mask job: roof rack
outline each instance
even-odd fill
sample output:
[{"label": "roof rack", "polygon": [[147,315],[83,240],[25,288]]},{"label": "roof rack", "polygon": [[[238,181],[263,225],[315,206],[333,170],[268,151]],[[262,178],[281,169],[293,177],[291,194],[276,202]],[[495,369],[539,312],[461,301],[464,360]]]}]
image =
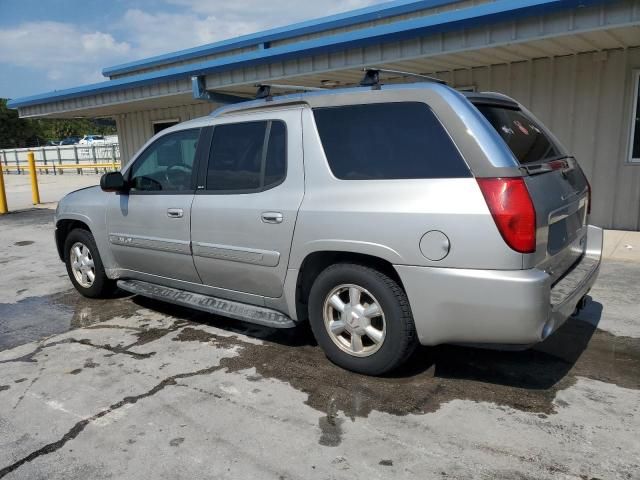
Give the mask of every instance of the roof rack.
[{"label": "roof rack", "polygon": [[365,87],[369,86],[375,89],[380,89],[381,86],[380,81],[380,73],[393,74],[399,75],[405,77],[417,78],[426,81],[447,85],[447,81],[429,76],[412,72],[403,71],[373,67],[366,67],[362,70],[366,73],[360,83],[361,86]]},{"label": "roof rack", "polygon": [[265,99],[268,101],[272,100],[273,98],[271,91],[273,89],[278,89],[287,91],[300,91],[304,92],[317,91],[322,91],[327,89],[325,88],[315,87],[294,85],[280,84],[257,84],[255,85],[258,89],[255,96],[256,99]]}]

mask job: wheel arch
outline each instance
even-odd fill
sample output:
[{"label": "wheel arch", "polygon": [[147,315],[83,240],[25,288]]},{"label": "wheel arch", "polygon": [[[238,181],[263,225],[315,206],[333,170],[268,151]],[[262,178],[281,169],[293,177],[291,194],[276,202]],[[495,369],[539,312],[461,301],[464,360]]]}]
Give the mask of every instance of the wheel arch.
[{"label": "wheel arch", "polygon": [[92,234],[92,231],[89,224],[85,218],[61,218],[56,221],[55,237],[56,245],[60,260],[64,262],[64,244],[67,237],[71,231],[78,228],[86,230]]},{"label": "wheel arch", "polygon": [[313,284],[318,275],[329,266],[339,263],[349,263],[366,266],[377,270],[387,275],[396,281],[404,291],[404,287],[398,273],[392,263],[387,259],[378,256],[350,251],[338,250],[322,250],[309,253],[301,262],[297,277],[295,295],[296,314],[299,321],[303,321],[308,319],[308,298]]}]

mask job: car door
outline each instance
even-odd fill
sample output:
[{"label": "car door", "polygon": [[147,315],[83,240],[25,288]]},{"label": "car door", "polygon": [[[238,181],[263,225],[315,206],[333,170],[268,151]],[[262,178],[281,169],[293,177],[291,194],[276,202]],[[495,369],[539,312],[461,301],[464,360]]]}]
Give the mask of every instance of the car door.
[{"label": "car door", "polygon": [[195,187],[194,168],[201,128],[175,131],[162,136],[149,145],[124,174],[130,188],[128,192],[113,196],[107,210],[107,225],[109,242],[115,259],[120,267],[133,272],[191,282],[200,283],[191,255],[190,240],[190,217]]},{"label": "car door", "polygon": [[244,298],[232,292],[272,297],[282,296],[295,223],[304,192],[303,158],[301,128],[301,109],[292,110],[255,114],[248,121],[219,124],[214,127],[208,162],[204,162],[193,205],[192,216],[192,245],[195,266],[204,284],[218,289],[217,294],[229,298]]}]

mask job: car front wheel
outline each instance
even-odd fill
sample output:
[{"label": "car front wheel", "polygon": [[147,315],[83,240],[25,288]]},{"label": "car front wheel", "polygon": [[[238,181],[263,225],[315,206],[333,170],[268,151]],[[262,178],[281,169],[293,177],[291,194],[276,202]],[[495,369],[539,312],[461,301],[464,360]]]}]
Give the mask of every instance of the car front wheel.
[{"label": "car front wheel", "polygon": [[115,282],[109,279],[106,275],[93,235],[88,231],[81,229],[75,229],[70,232],[65,241],[65,262],[68,274],[71,281],[77,290],[84,296],[91,298],[101,298],[108,297],[115,291]]}]

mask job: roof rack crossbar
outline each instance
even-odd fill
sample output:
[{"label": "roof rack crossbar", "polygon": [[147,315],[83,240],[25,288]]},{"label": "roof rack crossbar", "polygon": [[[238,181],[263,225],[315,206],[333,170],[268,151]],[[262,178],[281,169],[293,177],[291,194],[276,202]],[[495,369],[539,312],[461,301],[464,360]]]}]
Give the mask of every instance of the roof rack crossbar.
[{"label": "roof rack crossbar", "polygon": [[261,84],[263,83],[254,85],[258,88],[256,95],[256,99],[266,99],[268,100],[273,98],[271,92],[272,89],[276,89],[288,91],[299,91],[304,92],[317,91],[321,91],[326,90],[326,88],[306,86],[295,85],[279,84]]},{"label": "roof rack crossbar", "polygon": [[361,86],[370,86],[374,88],[379,88],[380,84],[380,73],[393,74],[405,77],[417,78],[426,81],[447,85],[446,81],[441,79],[417,73],[397,70],[374,67],[366,67],[362,70],[366,73],[360,83]]}]

